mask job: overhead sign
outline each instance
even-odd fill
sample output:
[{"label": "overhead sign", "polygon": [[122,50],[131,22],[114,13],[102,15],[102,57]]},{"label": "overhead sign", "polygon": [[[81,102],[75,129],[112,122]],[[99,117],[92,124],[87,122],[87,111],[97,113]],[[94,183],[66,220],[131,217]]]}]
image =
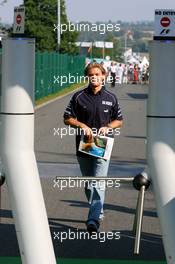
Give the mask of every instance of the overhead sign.
[{"label": "overhead sign", "polygon": [[98,48],[113,48],[113,42],[108,42],[100,41],[96,41],[95,43],[94,41],[94,46]]},{"label": "overhead sign", "polygon": [[92,47],[92,42],[75,42],[76,46],[80,47],[84,47],[82,48],[87,47]]},{"label": "overhead sign", "polygon": [[14,34],[23,34],[25,29],[24,26],[25,28],[25,7],[23,6],[19,6],[21,7],[15,7],[14,10],[14,16],[13,31]]},{"label": "overhead sign", "polygon": [[158,10],[159,9],[155,10],[155,28],[154,39],[157,40],[162,40],[160,39],[169,40],[175,40],[175,10],[162,9]]},{"label": "overhead sign", "polygon": [[113,48],[114,47],[113,42],[105,42],[105,48]]},{"label": "overhead sign", "polygon": [[94,41],[94,46],[98,48],[104,48],[105,46],[105,42],[103,41],[96,41],[95,43]]}]

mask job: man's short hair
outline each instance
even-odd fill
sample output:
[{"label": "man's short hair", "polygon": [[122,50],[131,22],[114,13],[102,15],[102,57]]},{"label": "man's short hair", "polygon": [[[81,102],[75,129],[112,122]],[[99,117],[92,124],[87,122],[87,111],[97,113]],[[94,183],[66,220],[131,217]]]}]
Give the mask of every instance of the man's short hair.
[{"label": "man's short hair", "polygon": [[88,76],[90,70],[94,68],[96,68],[100,69],[103,75],[106,75],[106,71],[102,65],[96,62],[92,62],[94,63],[89,63],[85,69],[84,71],[84,75],[87,76]]}]

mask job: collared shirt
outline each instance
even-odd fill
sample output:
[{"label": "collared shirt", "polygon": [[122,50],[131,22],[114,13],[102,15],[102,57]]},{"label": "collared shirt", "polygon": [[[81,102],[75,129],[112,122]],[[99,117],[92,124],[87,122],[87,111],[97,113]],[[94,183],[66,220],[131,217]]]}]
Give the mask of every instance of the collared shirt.
[{"label": "collared shirt", "polygon": [[111,66],[110,65],[110,69],[111,73],[116,73],[117,69],[117,66],[115,65]]},{"label": "collared shirt", "polygon": [[[123,119],[118,101],[116,95],[110,92],[103,86],[100,91],[96,94],[94,94],[90,86],[88,86],[88,87],[82,90],[75,93],[72,97],[64,113],[64,119],[67,119],[71,117],[74,118],[83,123],[89,127],[93,129],[94,128],[99,129],[102,127],[106,126],[112,121],[117,120],[121,120]],[[76,140],[77,145],[76,143],[77,148],[78,148],[80,140],[80,135],[77,135]]]}]

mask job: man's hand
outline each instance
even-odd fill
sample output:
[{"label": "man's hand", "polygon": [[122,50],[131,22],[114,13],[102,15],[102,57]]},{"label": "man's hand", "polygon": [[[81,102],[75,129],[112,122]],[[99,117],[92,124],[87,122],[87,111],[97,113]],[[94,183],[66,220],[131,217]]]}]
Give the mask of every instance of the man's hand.
[{"label": "man's hand", "polygon": [[86,125],[82,123],[80,127],[83,131],[85,133],[83,134],[91,138],[93,136],[93,132],[91,128],[90,128]]},{"label": "man's hand", "polygon": [[98,132],[99,135],[105,135],[109,133],[110,132],[111,134],[111,129],[113,132],[112,128],[108,127],[101,127]]},{"label": "man's hand", "polygon": [[65,119],[64,122],[66,125],[69,125],[75,128],[79,128],[83,130],[84,131],[84,135],[89,136],[87,137],[92,137],[93,133],[92,129],[88,127],[88,126],[83,123],[78,121],[77,119],[73,118],[67,118],[69,119]]}]

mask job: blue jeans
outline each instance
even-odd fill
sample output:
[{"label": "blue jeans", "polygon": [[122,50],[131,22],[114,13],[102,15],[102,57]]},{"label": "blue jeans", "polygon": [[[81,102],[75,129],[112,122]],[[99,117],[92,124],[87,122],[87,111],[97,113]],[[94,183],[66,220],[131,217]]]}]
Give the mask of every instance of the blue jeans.
[{"label": "blue jeans", "polygon": [[[85,193],[90,206],[88,217],[88,221],[92,219],[98,221],[99,219],[100,214],[103,210],[104,201],[105,195],[105,181],[94,181],[92,182],[86,183],[85,189]],[[88,158],[81,157],[77,156],[77,158],[80,168],[83,177],[84,176],[89,176],[106,177],[108,173],[109,164],[109,160],[107,161],[103,159],[94,157]]]}]

